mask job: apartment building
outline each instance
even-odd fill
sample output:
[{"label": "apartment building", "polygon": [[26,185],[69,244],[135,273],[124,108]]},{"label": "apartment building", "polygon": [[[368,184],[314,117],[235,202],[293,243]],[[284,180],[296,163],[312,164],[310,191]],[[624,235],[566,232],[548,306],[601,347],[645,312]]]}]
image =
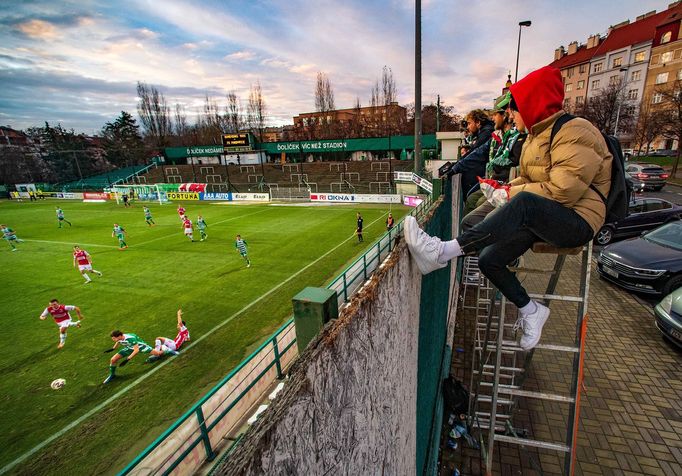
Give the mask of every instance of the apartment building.
[{"label": "apartment building", "polygon": [[555,56],[551,66],[560,69],[564,83],[565,96],[564,103],[564,109],[568,111],[575,111],[580,109],[584,104],[587,97],[587,93],[589,85],[590,61],[601,43],[602,39],[599,35],[593,35],[588,38],[586,43],[579,45],[577,41],[570,43],[567,50],[562,46],[555,50]]}]

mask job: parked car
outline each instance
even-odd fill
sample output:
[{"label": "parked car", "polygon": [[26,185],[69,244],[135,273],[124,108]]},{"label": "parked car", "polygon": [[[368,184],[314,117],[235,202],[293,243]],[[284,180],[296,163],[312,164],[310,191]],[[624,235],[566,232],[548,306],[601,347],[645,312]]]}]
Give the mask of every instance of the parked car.
[{"label": "parked car", "polygon": [[676,155],[677,151],[670,149],[657,149],[659,150],[654,151],[649,154],[649,156],[654,157],[671,157]]},{"label": "parked car", "polygon": [[658,304],[654,307],[655,320],[655,324],[664,337],[671,341],[682,349],[682,286],[669,294]]},{"label": "parked car", "polygon": [[635,190],[644,190],[649,189],[657,191],[661,190],[665,185],[669,174],[661,167],[655,164],[637,163],[628,163],[625,168],[625,170],[632,180],[633,186]]},{"label": "parked car", "polygon": [[661,225],[675,220],[679,220],[682,216],[682,207],[662,199],[654,198],[635,198],[630,203],[627,217],[616,222],[606,224],[599,230],[595,236],[594,243],[601,245],[606,245],[615,240],[613,239],[639,235],[644,231],[653,229]]},{"label": "parked car", "polygon": [[606,246],[600,253],[598,259],[598,271],[601,277],[629,290],[652,294],[667,295],[682,285],[682,221],[676,221],[662,226],[639,237]]}]

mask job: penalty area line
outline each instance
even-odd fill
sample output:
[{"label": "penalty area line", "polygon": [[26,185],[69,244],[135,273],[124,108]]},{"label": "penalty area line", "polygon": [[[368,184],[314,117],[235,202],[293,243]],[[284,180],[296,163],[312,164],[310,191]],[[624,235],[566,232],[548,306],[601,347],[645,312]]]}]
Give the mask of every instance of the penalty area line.
[{"label": "penalty area line", "polygon": [[114,248],[118,248],[118,246],[97,244],[83,243],[76,241],[71,242],[55,241],[45,240],[29,239],[25,239],[22,241],[29,242],[33,242],[53,244],[62,244],[72,246],[76,245],[83,246],[91,247]]},{"label": "penalty area line", "polygon": [[[154,374],[175,359],[166,359],[125,387],[121,389],[113,395],[37,445],[0,469],[0,474],[4,474],[60,437],[106,407]],[[195,340],[191,341],[190,345],[185,348],[182,353],[183,355],[190,349],[236,318],[247,310],[251,308],[279,289],[306,270],[313,266],[345,244],[348,241],[354,238],[357,234],[353,234],[313,261],[253,301],[234,313],[223,321]],[[380,217],[370,223],[367,227],[371,226],[383,218],[387,213],[383,213]]]}]

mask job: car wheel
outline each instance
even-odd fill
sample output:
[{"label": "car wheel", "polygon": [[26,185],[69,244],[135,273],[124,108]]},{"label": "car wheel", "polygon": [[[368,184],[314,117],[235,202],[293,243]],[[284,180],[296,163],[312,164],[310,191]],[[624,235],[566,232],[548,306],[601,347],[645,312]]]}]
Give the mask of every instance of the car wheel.
[{"label": "car wheel", "polygon": [[673,277],[667,281],[663,288],[663,296],[666,296],[682,286],[682,275],[673,276]]},{"label": "car wheel", "polygon": [[610,243],[613,239],[614,231],[613,227],[609,226],[603,226],[597,233],[594,239],[594,243],[601,245],[606,245]]}]

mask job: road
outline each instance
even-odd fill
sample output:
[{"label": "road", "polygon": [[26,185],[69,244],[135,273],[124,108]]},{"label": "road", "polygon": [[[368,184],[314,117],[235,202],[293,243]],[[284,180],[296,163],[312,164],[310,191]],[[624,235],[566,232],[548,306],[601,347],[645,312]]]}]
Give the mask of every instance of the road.
[{"label": "road", "polygon": [[668,184],[659,192],[648,191],[641,195],[647,197],[653,197],[663,199],[669,201],[678,205],[682,205],[682,186],[672,185]]}]

